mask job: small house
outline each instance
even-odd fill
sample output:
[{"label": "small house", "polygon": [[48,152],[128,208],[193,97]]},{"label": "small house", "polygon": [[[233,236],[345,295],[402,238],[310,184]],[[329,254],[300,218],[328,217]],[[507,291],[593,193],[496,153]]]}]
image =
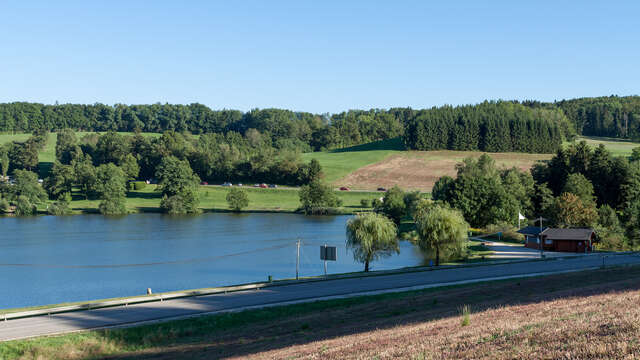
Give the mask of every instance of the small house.
[{"label": "small house", "polygon": [[590,228],[574,228],[570,229],[548,228],[541,232],[540,236],[544,245],[544,250],[563,252],[571,252],[582,253],[591,252],[593,249],[593,243],[596,238],[594,230]]},{"label": "small house", "polygon": [[525,239],[525,247],[536,249],[538,249],[538,241],[540,233],[541,233],[548,228],[546,227],[527,226],[527,227],[521,229],[516,232],[524,235]]}]

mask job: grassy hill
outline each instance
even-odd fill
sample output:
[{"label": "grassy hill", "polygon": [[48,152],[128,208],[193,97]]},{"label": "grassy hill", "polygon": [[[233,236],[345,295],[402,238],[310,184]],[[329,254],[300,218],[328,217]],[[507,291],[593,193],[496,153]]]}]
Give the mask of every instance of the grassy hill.
[{"label": "grassy hill", "polygon": [[326,181],[333,183],[354,171],[364,166],[384,160],[391,155],[400,153],[405,150],[399,137],[394,139],[386,140],[325,152],[306,153],[302,155],[303,161],[309,161],[314,158],[319,161],[322,166]]},{"label": "grassy hill", "polygon": [[241,358],[252,359],[365,359],[390,358],[413,359],[450,359],[454,358],[493,359],[537,358],[552,359],[611,359],[635,358],[640,351],[640,316],[639,267],[627,267],[423,290],[340,299],[214,315],[127,328],[90,331],[57,336],[0,343],[0,359],[75,358],[104,358],[175,359]]}]

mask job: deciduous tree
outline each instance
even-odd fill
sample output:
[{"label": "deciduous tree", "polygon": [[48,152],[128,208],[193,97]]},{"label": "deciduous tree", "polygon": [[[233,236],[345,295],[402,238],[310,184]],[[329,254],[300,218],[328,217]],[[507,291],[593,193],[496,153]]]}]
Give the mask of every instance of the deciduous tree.
[{"label": "deciduous tree", "polygon": [[399,253],[399,249],[396,226],[392,221],[383,215],[375,213],[362,213],[347,221],[347,248],[352,251],[355,260],[364,263],[364,271],[368,273],[370,263],[382,257],[388,257],[395,253]]}]

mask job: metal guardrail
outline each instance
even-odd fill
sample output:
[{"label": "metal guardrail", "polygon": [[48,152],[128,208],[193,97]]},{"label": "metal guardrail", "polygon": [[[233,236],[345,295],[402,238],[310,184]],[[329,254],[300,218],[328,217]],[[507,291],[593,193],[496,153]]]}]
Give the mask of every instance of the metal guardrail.
[{"label": "metal guardrail", "polygon": [[640,252],[629,251],[616,253],[594,253],[586,255],[570,255],[562,257],[539,258],[516,260],[500,260],[471,264],[431,266],[375,271],[367,273],[335,274],[333,275],[296,279],[277,280],[273,282],[263,282],[239,285],[157,294],[118,299],[47,308],[0,314],[0,321],[5,321],[27,317],[48,316],[55,314],[78,311],[83,311],[120,306],[126,307],[130,305],[151,302],[160,302],[175,299],[228,293],[251,290],[259,290],[265,288],[302,283],[379,276],[409,273],[434,271],[455,268],[463,268],[529,262],[548,261],[577,258],[593,255],[602,255],[604,268],[604,257],[635,254],[640,256]]}]

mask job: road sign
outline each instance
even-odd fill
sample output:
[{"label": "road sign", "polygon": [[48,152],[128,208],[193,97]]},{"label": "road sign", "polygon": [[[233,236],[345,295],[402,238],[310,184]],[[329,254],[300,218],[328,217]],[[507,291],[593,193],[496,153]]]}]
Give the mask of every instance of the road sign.
[{"label": "road sign", "polygon": [[336,261],[337,259],[337,251],[335,246],[331,246],[323,245],[324,246],[320,246],[320,259],[326,261]]}]

